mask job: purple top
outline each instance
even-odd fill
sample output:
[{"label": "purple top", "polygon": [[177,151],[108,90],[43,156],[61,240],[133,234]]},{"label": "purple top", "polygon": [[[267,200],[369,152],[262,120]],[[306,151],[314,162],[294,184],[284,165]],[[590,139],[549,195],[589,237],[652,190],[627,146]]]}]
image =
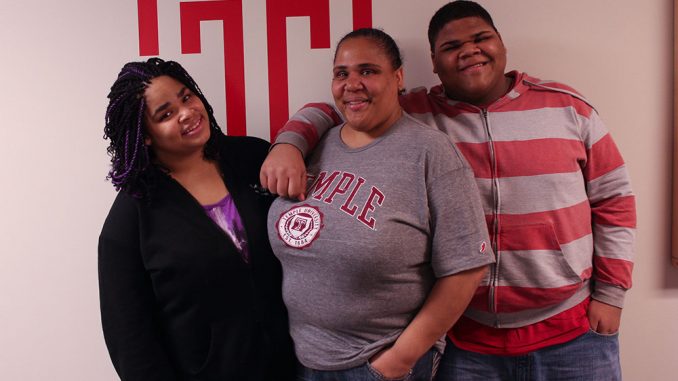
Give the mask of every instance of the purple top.
[{"label": "purple top", "polygon": [[224,198],[215,204],[203,205],[204,209],[208,215],[226,234],[232,241],[246,263],[249,263],[249,253],[246,234],[242,221],[232,198],[228,193]]}]

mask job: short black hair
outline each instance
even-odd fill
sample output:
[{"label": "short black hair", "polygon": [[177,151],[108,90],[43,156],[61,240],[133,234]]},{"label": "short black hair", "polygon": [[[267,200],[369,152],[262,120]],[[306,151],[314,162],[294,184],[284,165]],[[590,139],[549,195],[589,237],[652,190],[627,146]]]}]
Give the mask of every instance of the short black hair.
[{"label": "short black hair", "polygon": [[457,0],[446,4],[436,11],[430,21],[428,29],[428,35],[431,51],[433,52],[435,48],[435,43],[439,33],[448,23],[457,20],[470,17],[477,17],[482,19],[486,22],[497,32],[498,32],[489,13],[479,4],[473,1],[463,0]]},{"label": "short black hair", "polygon": [[153,156],[152,150],[148,150],[144,142],[147,134],[144,115],[146,108],[144,93],[153,78],[166,75],[180,82],[201,100],[207,112],[210,123],[210,137],[205,145],[204,154],[207,159],[216,159],[218,151],[216,141],[221,132],[214,116],[212,108],[193,79],[179,63],[151,57],[148,61],[130,62],[123,66],[108,95],[109,103],[105,116],[104,138],[111,141],[107,150],[111,158],[111,168],[108,175],[116,190],[125,192],[137,198],[145,198],[154,185]]},{"label": "short black hair", "polygon": [[342,37],[336,48],[333,61],[336,61],[336,56],[339,49],[344,41],[354,38],[366,38],[376,43],[384,52],[387,55],[394,70],[398,69],[403,65],[403,60],[398,45],[391,36],[382,30],[373,28],[361,28],[348,33]]}]

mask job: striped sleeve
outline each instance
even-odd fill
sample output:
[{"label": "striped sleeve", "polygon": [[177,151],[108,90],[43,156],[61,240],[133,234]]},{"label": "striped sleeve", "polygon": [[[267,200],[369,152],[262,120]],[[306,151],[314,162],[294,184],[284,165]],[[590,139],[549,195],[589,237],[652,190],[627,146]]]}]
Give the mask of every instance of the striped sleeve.
[{"label": "striped sleeve", "polygon": [[296,112],[284,126],[280,130],[275,139],[274,144],[286,143],[291,144],[300,149],[304,157],[315,148],[319,140],[329,128],[333,127],[342,123],[342,119],[340,114],[335,108],[328,104],[322,103],[309,103]]},{"label": "striped sleeve", "polygon": [[635,237],[636,219],[635,197],[632,191],[625,163],[617,147],[598,114],[594,111],[586,117],[581,118],[582,126],[581,131],[587,154],[587,159],[582,169],[587,186],[587,192],[591,209],[594,244],[593,269],[594,288],[592,298],[622,308],[625,292],[632,286],[633,252],[633,245]]}]

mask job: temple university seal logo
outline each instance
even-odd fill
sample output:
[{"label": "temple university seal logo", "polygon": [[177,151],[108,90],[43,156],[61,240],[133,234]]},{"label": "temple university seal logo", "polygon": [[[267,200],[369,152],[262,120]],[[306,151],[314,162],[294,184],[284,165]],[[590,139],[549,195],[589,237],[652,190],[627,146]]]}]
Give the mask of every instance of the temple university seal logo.
[{"label": "temple university seal logo", "polygon": [[322,227],[323,214],[315,207],[305,204],[304,205],[296,206],[289,210],[282,213],[277,223],[278,234],[281,240],[291,247],[301,249],[307,247],[317,238]]}]

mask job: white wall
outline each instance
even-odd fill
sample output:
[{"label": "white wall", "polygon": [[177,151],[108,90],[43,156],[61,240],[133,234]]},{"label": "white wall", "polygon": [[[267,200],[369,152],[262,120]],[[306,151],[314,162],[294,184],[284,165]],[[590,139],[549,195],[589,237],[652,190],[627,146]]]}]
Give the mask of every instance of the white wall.
[{"label": "white wall", "polygon": [[[0,380],[117,380],[107,355],[99,324],[96,264],[96,244],[99,230],[115,193],[104,179],[109,165],[102,134],[106,95],[122,64],[138,57],[136,0],[3,0],[0,4],[0,222]],[[639,228],[633,290],[629,293],[622,323],[622,365],[626,380],[673,380],[678,372],[678,270],[669,268],[670,155],[671,151],[672,7],[671,0],[481,0],[491,11],[509,49],[509,66],[540,77],[560,80],[577,88],[595,104],[612,132],[628,164],[637,196]],[[373,0],[374,25],[383,27],[399,41],[405,53],[407,86],[436,83],[430,68],[425,32],[428,19],[444,0]],[[222,122],[225,118],[221,27],[215,23],[203,23],[203,54],[182,56],[179,49],[178,0],[162,0],[160,6],[160,55],[182,61],[203,88]],[[247,0],[244,9],[248,132],[268,139],[268,98],[264,0]],[[290,68],[290,110],[310,100],[329,99],[330,50],[308,50],[308,20],[299,17],[288,21]],[[350,0],[331,0],[333,43],[350,28]]]}]

